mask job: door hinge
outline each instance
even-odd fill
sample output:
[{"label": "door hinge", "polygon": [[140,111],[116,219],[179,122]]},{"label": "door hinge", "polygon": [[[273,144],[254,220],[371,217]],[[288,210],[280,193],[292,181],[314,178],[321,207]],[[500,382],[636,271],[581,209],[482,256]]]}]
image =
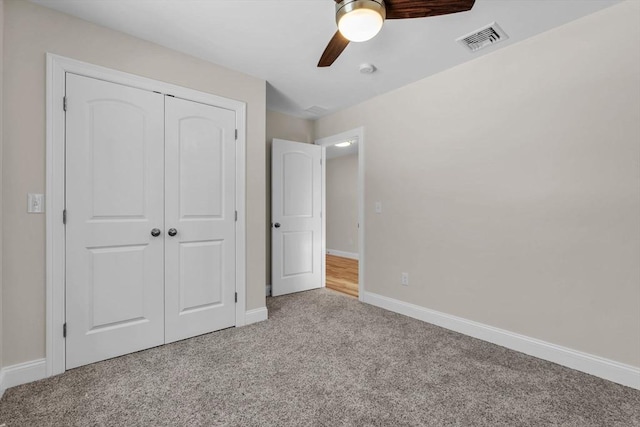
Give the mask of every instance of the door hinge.
[{"label": "door hinge", "polygon": [[67,112],[67,99],[65,95],[63,98],[63,111]]},{"label": "door hinge", "polygon": [[63,224],[66,224],[67,216],[67,212],[65,208],[63,211]]},{"label": "door hinge", "polygon": [[65,322],[63,325],[63,337],[66,338],[67,334],[67,325]]},{"label": "door hinge", "polygon": [[235,220],[237,223],[238,217],[238,211],[235,211]]},{"label": "door hinge", "polygon": [[238,138],[238,129],[235,129],[235,140],[239,139]]},{"label": "door hinge", "polygon": [[235,296],[235,303],[239,302],[238,301],[238,295],[236,291]]}]

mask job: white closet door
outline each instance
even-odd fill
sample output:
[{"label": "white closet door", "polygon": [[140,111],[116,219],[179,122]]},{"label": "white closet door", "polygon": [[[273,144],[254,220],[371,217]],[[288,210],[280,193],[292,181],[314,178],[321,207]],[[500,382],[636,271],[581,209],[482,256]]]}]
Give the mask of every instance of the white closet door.
[{"label": "white closet door", "polygon": [[66,204],[67,214],[66,237],[66,319],[67,323],[66,362],[67,369],[162,344],[164,340],[164,320],[163,237],[150,235],[153,228],[163,229],[164,204],[163,95],[71,74],[66,75],[67,112],[66,117]]},{"label": "white closet door", "polygon": [[272,146],[272,295],[275,296],[322,287],[322,229],[321,208],[322,198],[321,193],[322,183],[321,162],[322,150],[320,146],[290,141],[274,139]]},{"label": "white closet door", "polygon": [[165,187],[166,206],[165,271],[166,288],[165,305],[165,338],[167,343],[235,325],[235,112],[207,105],[171,97],[165,97],[166,120]]}]

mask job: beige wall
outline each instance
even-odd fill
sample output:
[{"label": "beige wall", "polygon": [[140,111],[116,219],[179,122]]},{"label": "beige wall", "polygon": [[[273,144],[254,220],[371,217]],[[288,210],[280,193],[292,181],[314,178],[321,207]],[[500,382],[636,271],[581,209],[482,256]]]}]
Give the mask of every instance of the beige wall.
[{"label": "beige wall", "polygon": [[265,258],[265,191],[264,187],[265,165],[265,82],[106,28],[23,1],[5,1],[4,85],[5,105],[11,108],[4,108],[3,209],[3,284],[4,336],[3,362],[5,366],[45,357],[45,219],[43,215],[27,215],[25,207],[27,192],[45,192],[45,53],[49,52],[175,84],[247,102],[247,310],[265,306],[264,284]]},{"label": "beige wall", "polygon": [[3,77],[4,63],[3,59],[4,33],[4,0],[0,0],[0,369],[3,365],[3,360],[2,356],[3,350],[3,310],[2,308],[3,304],[2,267],[2,193],[3,195],[2,186],[2,155],[3,139],[2,112],[4,103],[3,100]]},{"label": "beige wall", "polygon": [[358,253],[358,195],[357,191],[358,183],[358,153],[326,160],[326,245],[327,251],[334,250],[352,253]]},{"label": "beige wall", "polygon": [[299,118],[267,109],[266,118],[266,183],[267,205],[266,210],[267,214],[266,227],[266,284],[271,284],[271,147],[273,138],[308,143],[313,143],[313,121]]},{"label": "beige wall", "polygon": [[[317,121],[315,137],[320,138],[360,126],[365,126],[366,290],[628,364],[640,367],[640,83],[640,2],[631,1],[607,9]],[[410,286],[400,286],[400,273],[410,272]],[[373,214],[374,201],[383,202],[383,214]]]}]

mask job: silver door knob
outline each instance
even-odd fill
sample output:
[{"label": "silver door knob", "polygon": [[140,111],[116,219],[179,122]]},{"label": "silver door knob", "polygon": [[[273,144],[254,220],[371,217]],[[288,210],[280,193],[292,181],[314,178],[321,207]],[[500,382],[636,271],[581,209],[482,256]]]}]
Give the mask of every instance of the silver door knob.
[{"label": "silver door knob", "polygon": [[173,236],[177,235],[178,232],[177,231],[175,228],[171,228],[168,230],[168,234],[169,236]]},{"label": "silver door knob", "polygon": [[151,235],[154,237],[157,237],[161,234],[161,230],[157,228],[153,228],[151,231]]},{"label": "silver door knob", "polygon": [[277,222],[274,224],[275,229],[276,228],[280,228],[281,224]]}]

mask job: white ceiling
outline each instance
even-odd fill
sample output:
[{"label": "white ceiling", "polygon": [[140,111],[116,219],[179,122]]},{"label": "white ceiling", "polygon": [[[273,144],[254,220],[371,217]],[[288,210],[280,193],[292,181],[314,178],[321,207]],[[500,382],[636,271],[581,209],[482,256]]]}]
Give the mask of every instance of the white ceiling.
[{"label": "white ceiling", "polygon": [[[368,42],[351,44],[330,68],[317,68],[316,64],[326,45],[336,30],[334,0],[31,0],[36,3],[103,25],[262,79],[267,80],[267,108],[304,118],[319,117],[304,110],[315,105],[332,112],[355,104],[553,28],[619,2],[615,0],[477,0],[471,11],[452,15],[418,19],[386,21],[380,34]],[[454,40],[459,37],[494,21],[510,36],[508,40],[472,54]],[[373,63],[379,70],[369,75],[359,73],[359,65],[366,62]]]}]

